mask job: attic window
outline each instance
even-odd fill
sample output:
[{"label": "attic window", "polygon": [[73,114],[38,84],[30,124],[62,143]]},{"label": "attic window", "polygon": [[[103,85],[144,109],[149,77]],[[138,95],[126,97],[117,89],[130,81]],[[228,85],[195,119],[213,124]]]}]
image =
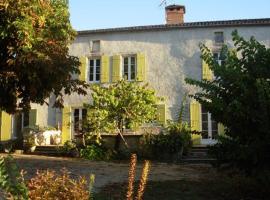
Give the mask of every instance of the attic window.
[{"label": "attic window", "polygon": [[100,52],[100,40],[93,40],[95,41],[91,41],[91,51],[94,52]]},{"label": "attic window", "polygon": [[224,42],[224,36],[223,32],[215,32],[214,35],[215,33],[214,39],[216,44],[223,44]]}]

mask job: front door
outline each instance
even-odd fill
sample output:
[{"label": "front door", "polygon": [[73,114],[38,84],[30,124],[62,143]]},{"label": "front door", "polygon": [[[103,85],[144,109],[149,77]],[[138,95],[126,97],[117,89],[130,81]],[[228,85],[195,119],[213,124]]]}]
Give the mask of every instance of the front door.
[{"label": "front door", "polygon": [[211,144],[215,144],[216,142],[216,138],[218,134],[218,124],[212,117],[211,113],[209,112],[202,106],[202,113],[201,111],[202,117],[201,116],[202,122],[202,139],[201,144],[209,145]]}]

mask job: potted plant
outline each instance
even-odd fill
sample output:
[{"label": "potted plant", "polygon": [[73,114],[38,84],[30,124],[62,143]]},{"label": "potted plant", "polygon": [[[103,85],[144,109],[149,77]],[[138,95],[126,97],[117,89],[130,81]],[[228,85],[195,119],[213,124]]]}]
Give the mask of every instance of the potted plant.
[{"label": "potted plant", "polygon": [[26,134],[24,134],[24,148],[26,152],[34,152],[36,147],[36,138],[35,134],[31,131],[30,131]]}]

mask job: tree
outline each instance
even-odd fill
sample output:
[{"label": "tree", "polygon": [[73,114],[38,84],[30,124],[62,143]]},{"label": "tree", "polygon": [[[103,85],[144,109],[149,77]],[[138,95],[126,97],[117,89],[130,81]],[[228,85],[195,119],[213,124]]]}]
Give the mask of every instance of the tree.
[{"label": "tree", "polygon": [[215,78],[211,81],[203,80],[202,81],[190,79],[186,79],[186,83],[200,87],[201,91],[191,96],[201,103],[205,108],[211,112],[215,120],[224,124],[226,128],[226,136],[220,138],[218,144],[213,147],[212,151],[218,159],[219,164],[226,163],[245,171],[249,173],[260,170],[257,169],[269,169],[270,163],[269,148],[270,150],[270,55],[270,49],[261,44],[252,37],[248,41],[238,35],[236,30],[232,34],[235,49],[229,51],[227,46],[223,47],[222,52],[226,60],[220,65],[216,62],[210,50],[204,45],[200,46],[203,60],[208,64],[213,73]]},{"label": "tree", "polygon": [[55,94],[56,100],[55,105],[61,106],[63,102],[63,95],[75,92],[82,94],[86,94],[85,90],[86,84],[78,80],[72,80],[71,74],[79,73],[78,67],[80,63],[78,58],[68,55],[69,46],[77,33],[72,28],[69,19],[69,14],[66,0],[3,0],[0,4],[0,95],[0,109],[7,111],[9,113],[14,113],[18,108],[22,108],[26,110],[30,109],[30,103],[44,104],[46,98],[49,98],[51,94]]},{"label": "tree", "polygon": [[156,115],[156,106],[158,99],[155,95],[155,92],[147,87],[147,85],[140,86],[138,82],[130,82],[122,80],[114,84],[112,84],[108,87],[104,87],[99,85],[92,85],[92,91],[93,103],[84,106],[88,109],[88,116],[87,120],[86,127],[87,132],[94,133],[100,136],[100,133],[105,132],[114,132],[118,134],[115,146],[115,148],[117,151],[119,147],[119,143],[123,138],[123,132],[125,127],[133,129],[139,126],[144,123],[148,122],[155,119]]}]

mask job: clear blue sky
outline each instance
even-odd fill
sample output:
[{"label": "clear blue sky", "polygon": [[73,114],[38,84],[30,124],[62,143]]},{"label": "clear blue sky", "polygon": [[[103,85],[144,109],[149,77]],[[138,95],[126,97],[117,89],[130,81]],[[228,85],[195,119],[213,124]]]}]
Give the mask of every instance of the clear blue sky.
[{"label": "clear blue sky", "polygon": [[[165,24],[164,6],[159,8],[159,5],[162,0],[69,0],[71,19],[71,23],[76,30],[83,30],[118,27],[131,26],[148,25]],[[185,22],[189,22],[215,20],[243,19],[252,18],[270,18],[270,0],[167,0],[168,4],[181,4],[186,6]]]}]

